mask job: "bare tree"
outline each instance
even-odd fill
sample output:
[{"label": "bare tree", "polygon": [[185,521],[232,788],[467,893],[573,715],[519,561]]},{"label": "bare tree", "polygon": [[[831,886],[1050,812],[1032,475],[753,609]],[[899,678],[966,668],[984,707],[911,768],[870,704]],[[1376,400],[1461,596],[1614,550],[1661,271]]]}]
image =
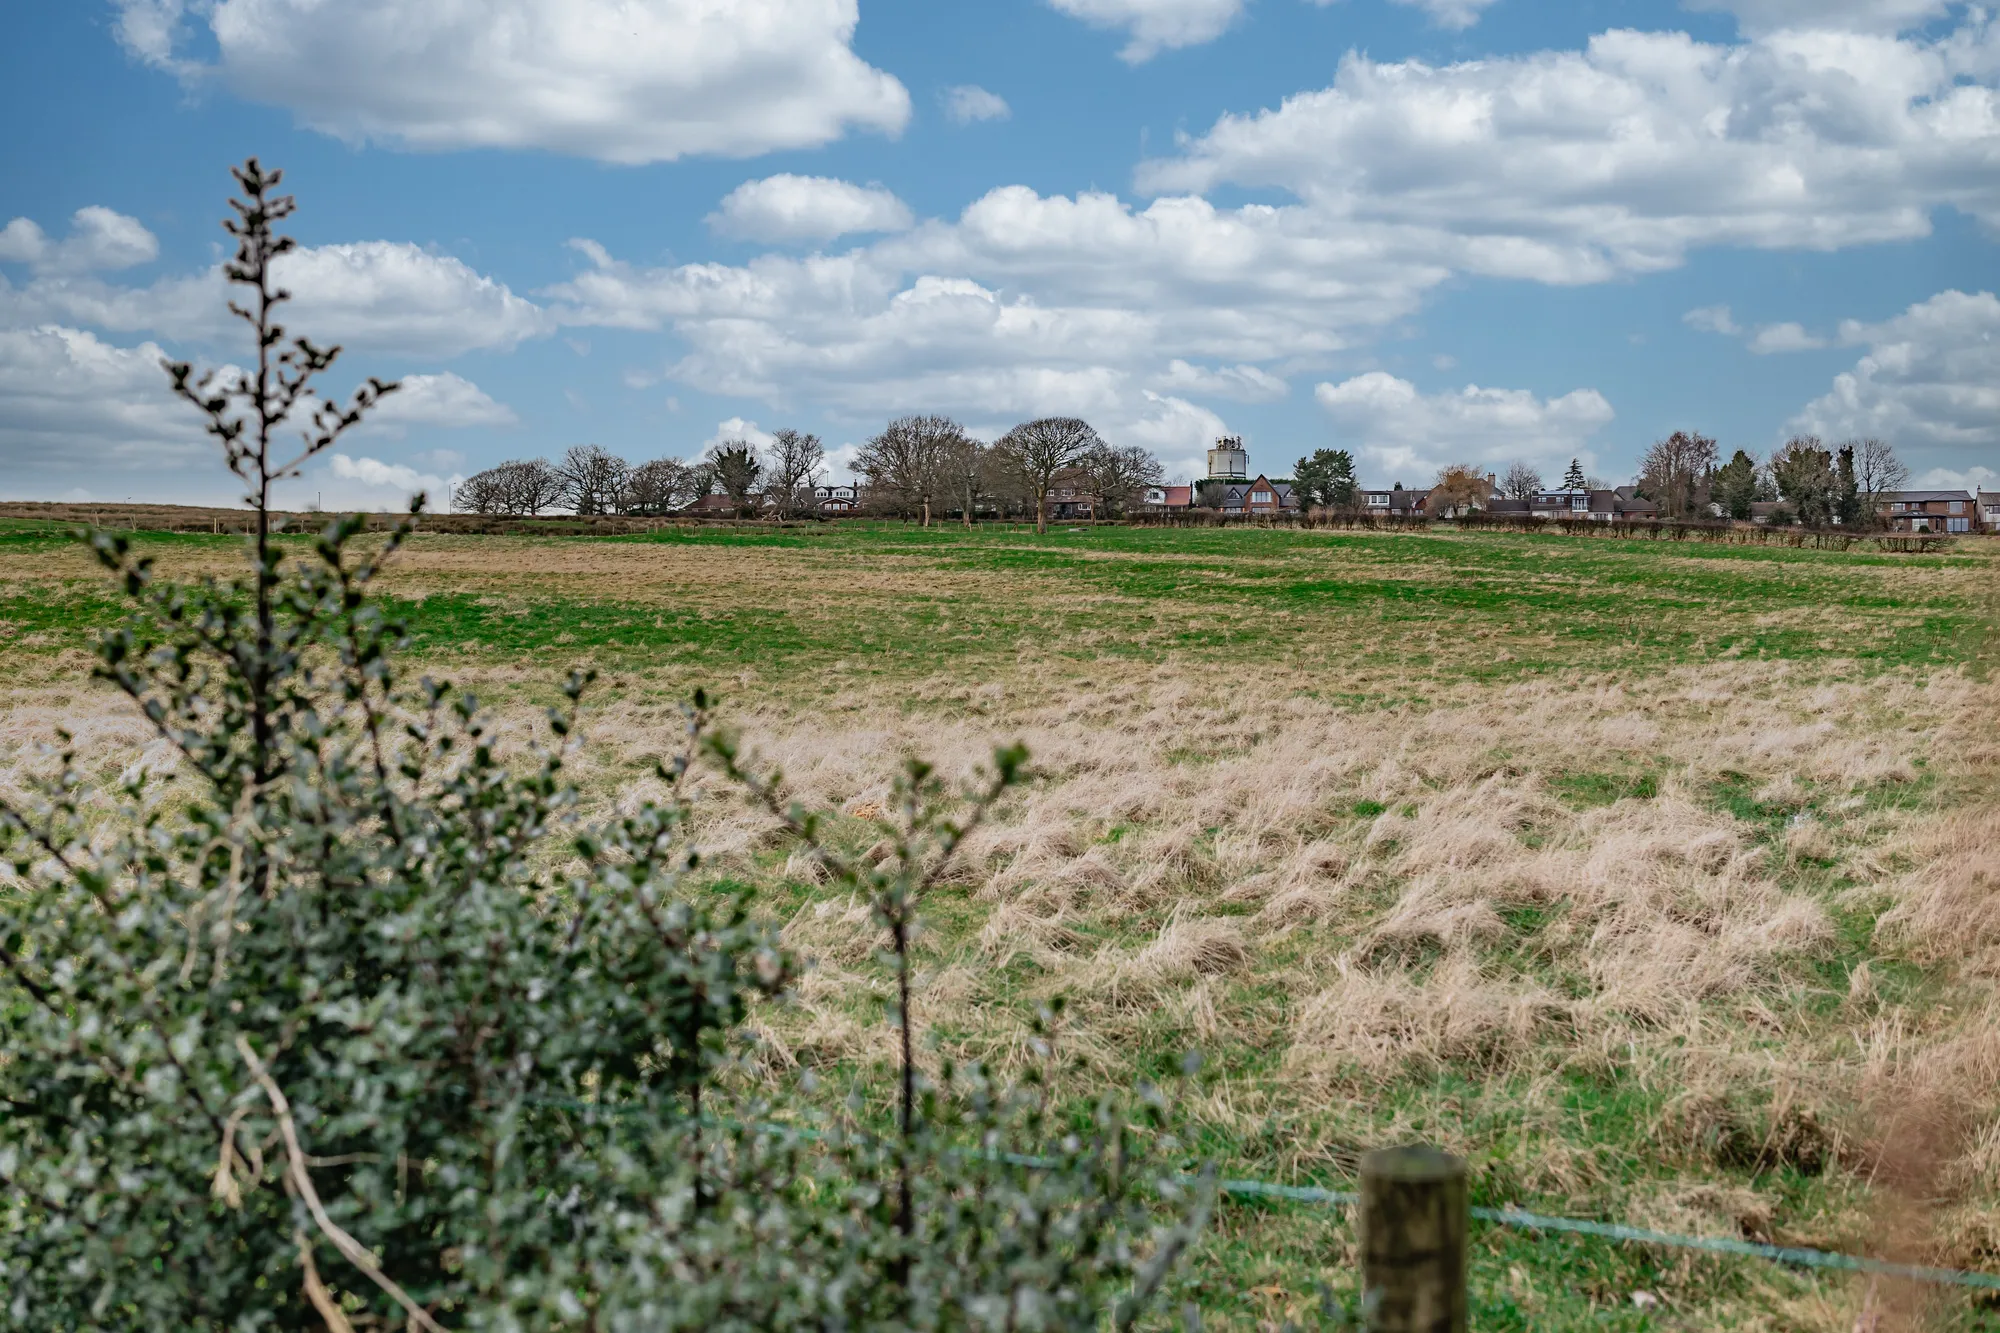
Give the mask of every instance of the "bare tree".
[{"label": "bare tree", "polygon": [[536,515],[558,503],[562,497],[562,483],[555,470],[544,459],[509,461],[475,475],[459,485],[454,494],[455,507],[464,512],[519,516]]},{"label": "bare tree", "polygon": [[746,440],[734,440],[725,443],[714,453],[711,466],[714,481],[732,500],[740,517],[751,517],[757,485],[763,474],[763,466],[754,447]]},{"label": "bare tree", "polygon": [[1197,484],[1194,488],[1193,500],[1195,507],[1210,510],[1218,510],[1222,508],[1227,494],[1228,484],[1218,479],[1205,479]]},{"label": "bare tree", "polygon": [[657,515],[675,512],[693,503],[709,491],[708,477],[682,460],[664,457],[633,468],[627,475],[620,508],[625,512],[642,515]]},{"label": "bare tree", "polygon": [[1510,464],[1500,483],[1501,492],[1509,498],[1516,500],[1529,500],[1544,488],[1543,477],[1533,466],[1525,461],[1518,460]]},{"label": "bare tree", "polygon": [[991,467],[988,447],[968,435],[961,435],[957,441],[947,449],[944,465],[954,501],[960,505],[963,525],[969,528],[975,523],[980,499],[989,492]]},{"label": "bare tree", "polygon": [[1485,474],[1469,463],[1450,464],[1440,469],[1426,504],[1426,513],[1450,517],[1464,511],[1484,509],[1491,498],[1492,488]]},{"label": "bare tree", "polygon": [[561,499],[577,515],[600,515],[616,512],[629,468],[624,460],[595,445],[571,447],[555,470],[561,484]]},{"label": "bare tree", "polygon": [[1886,494],[1904,489],[1909,477],[1909,469],[1897,456],[1889,443],[1878,438],[1870,437],[1850,442],[1845,448],[1851,450],[1853,476],[1860,521],[1869,527],[1881,523]]},{"label": "bare tree", "polygon": [[1102,443],[1085,454],[1079,466],[1090,491],[1099,517],[1122,518],[1146,487],[1160,484],[1165,476],[1162,464],[1142,446],[1113,446]]},{"label": "bare tree", "polygon": [[811,493],[824,467],[824,450],[819,436],[788,429],[777,430],[764,455],[765,494],[771,498],[778,517],[788,519],[811,507]]},{"label": "bare tree", "polygon": [[1658,507],[1662,517],[1684,520],[1693,517],[1707,506],[1712,479],[1718,464],[1717,441],[1696,432],[1678,431],[1648,447],[1641,461],[1640,488]]},{"label": "bare tree", "polygon": [[1049,417],[1035,420],[1015,426],[993,446],[998,464],[1032,494],[1038,533],[1046,533],[1048,492],[1057,475],[1080,464],[1091,451],[1104,446],[1103,440],[1087,422],[1074,418]]},{"label": "bare tree", "polygon": [[863,445],[854,464],[857,472],[865,479],[874,497],[905,516],[919,515],[924,526],[929,526],[936,501],[956,489],[952,459],[962,451],[965,433],[958,423],[946,417],[933,415],[900,417]]}]

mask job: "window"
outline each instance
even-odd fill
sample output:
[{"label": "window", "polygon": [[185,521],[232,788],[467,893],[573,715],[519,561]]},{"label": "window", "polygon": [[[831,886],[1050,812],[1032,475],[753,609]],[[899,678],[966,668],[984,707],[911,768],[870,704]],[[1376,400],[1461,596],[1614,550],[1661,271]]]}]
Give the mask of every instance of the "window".
[{"label": "window", "polygon": [[1589,508],[1589,502],[1588,497],[1580,496],[1572,497],[1571,506],[1572,511],[1577,512],[1587,512]]},{"label": "window", "polygon": [[1948,513],[1955,515],[1963,513],[1963,502],[1954,500],[1948,503]]},{"label": "window", "polygon": [[1948,518],[1948,530],[1953,533],[1964,533],[1969,531],[1969,519],[1961,517]]},{"label": "window", "polygon": [[1264,504],[1268,504],[1272,502],[1274,498],[1273,493],[1268,491],[1259,490],[1252,493],[1251,497],[1252,503]]},{"label": "window", "polygon": [[1387,494],[1371,493],[1368,497],[1368,504],[1373,507],[1386,507],[1389,503],[1390,498]]}]

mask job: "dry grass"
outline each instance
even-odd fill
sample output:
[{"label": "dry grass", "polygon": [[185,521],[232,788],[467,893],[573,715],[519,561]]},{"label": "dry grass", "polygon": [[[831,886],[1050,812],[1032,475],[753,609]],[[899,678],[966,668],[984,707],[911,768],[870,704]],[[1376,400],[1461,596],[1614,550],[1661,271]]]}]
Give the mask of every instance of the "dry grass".
[{"label": "dry grass", "polygon": [[[1958,667],[1890,670],[1734,656],[1652,668],[1477,678],[1435,664],[1530,651],[1526,641],[1424,631],[1407,646],[1430,657],[1424,698],[1356,708],[1342,697],[1409,687],[1395,663],[1373,662],[1337,682],[1302,658],[1273,657],[1219,679],[1198,661],[1025,657],[1002,668],[929,674],[882,689],[827,668],[809,685],[746,679],[730,717],[800,796],[847,813],[842,835],[865,848],[898,757],[915,752],[969,774],[999,740],[1024,739],[1042,776],[979,835],[929,913],[916,1006],[935,1038],[925,1059],[979,1059],[1016,1073],[1049,1057],[1023,1034],[1040,1006],[1066,1001],[1056,1044],[1068,1090],[1170,1070],[1189,1046],[1210,1059],[1191,1109],[1240,1174],[1338,1179],[1362,1147],[1421,1135],[1473,1157],[1484,1196],[1710,1234],[1751,1235],[1980,1267],[2000,1250],[2000,688]],[[788,941],[813,961],[794,1002],[757,1016],[767,1065],[834,1075],[891,1057],[877,933],[866,911],[769,841],[765,821],[712,782],[701,790],[701,819],[719,871],[762,881]],[[784,596],[787,579],[838,580],[884,598],[977,582],[981,595],[1026,595],[1031,577],[885,558],[843,573],[833,553],[525,545],[486,567],[474,542],[434,538],[398,576],[401,586],[554,586],[587,598],[623,582],[673,604]],[[1665,1259],[1647,1276],[1688,1326],[1850,1329],[1862,1302],[1909,1322],[1969,1317],[1854,1284],[1810,1285]],[[100,771],[161,760],[136,717],[70,676],[19,677],[0,701],[0,780],[36,763],[35,746],[65,724]],[[599,747],[578,775],[605,808],[644,797],[646,765],[679,742],[678,673],[627,669],[590,724]],[[1559,1293],[1530,1242],[1493,1241],[1493,1294],[1569,1328],[1566,1299],[1614,1309],[1619,1292]],[[467,671],[525,737],[550,672],[522,667]],[[1232,1214],[1219,1259],[1240,1277],[1289,1243]]]}]

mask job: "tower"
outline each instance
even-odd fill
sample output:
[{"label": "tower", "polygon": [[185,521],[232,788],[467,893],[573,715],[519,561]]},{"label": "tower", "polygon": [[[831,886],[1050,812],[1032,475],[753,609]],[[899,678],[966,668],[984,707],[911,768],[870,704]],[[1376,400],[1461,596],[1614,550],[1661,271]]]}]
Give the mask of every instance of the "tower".
[{"label": "tower", "polygon": [[1245,481],[1249,480],[1247,452],[1240,437],[1221,437],[1208,452],[1208,476],[1209,480],[1232,481]]}]

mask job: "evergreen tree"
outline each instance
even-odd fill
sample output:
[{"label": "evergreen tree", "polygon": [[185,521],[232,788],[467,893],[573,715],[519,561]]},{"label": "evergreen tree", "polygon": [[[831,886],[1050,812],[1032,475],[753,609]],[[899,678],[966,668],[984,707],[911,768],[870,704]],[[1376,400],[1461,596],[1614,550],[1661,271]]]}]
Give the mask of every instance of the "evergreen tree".
[{"label": "evergreen tree", "polygon": [[1587,481],[1578,459],[1573,458],[1565,474],[1563,481],[1563,486],[1565,490],[1575,491],[1587,489]]},{"label": "evergreen tree", "polygon": [[1741,521],[1751,519],[1752,505],[1759,497],[1760,474],[1757,464],[1745,451],[1739,449],[1716,473],[1712,490],[1713,498],[1721,504],[1729,517]]},{"label": "evergreen tree", "polygon": [[1321,449],[1295,463],[1294,487],[1301,506],[1308,509],[1317,507],[1348,508],[1354,505],[1358,488],[1352,455],[1345,450]]}]

